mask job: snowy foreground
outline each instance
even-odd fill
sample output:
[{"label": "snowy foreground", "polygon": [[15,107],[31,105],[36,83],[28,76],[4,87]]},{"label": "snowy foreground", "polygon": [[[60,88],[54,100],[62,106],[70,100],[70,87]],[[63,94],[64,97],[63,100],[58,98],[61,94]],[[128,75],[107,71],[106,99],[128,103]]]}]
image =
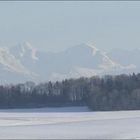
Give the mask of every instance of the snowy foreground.
[{"label": "snowy foreground", "polygon": [[52,139],[59,138],[78,138],[82,139],[91,138],[128,138],[132,139],[136,138],[140,138],[140,111],[125,111],[103,112],[91,112],[85,107],[69,107],[65,108],[53,108],[31,109],[18,109],[0,110],[0,137],[1,139],[8,138],[37,138],[49,138],[47,139],[54,138]]}]

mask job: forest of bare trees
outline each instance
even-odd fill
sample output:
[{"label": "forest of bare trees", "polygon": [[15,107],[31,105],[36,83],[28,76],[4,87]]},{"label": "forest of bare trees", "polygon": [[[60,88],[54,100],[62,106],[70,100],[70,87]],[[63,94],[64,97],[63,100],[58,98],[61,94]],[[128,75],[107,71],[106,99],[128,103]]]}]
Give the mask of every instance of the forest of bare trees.
[{"label": "forest of bare trees", "polygon": [[21,108],[44,107],[48,107],[71,106],[87,106],[92,110],[100,111],[101,110],[123,110],[136,109],[140,109],[140,74],[134,74],[134,73],[130,75],[125,75],[125,74],[114,76],[108,75],[101,77],[95,76],[90,78],[68,79],[64,80],[60,82],[51,82],[36,84],[33,82],[27,82],[23,84],[11,85],[1,85],[0,88],[0,108]]}]

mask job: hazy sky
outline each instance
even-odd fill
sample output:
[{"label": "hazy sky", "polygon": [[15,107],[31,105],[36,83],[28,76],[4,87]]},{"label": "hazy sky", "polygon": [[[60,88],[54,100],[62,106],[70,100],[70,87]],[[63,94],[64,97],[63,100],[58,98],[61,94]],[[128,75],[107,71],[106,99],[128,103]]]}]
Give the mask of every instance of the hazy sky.
[{"label": "hazy sky", "polygon": [[90,2],[85,2],[87,1],[79,2],[70,1],[66,2],[55,1],[51,2],[33,2],[35,1],[29,2],[25,1],[17,2],[4,2],[0,1],[0,45],[13,45],[20,42],[29,41],[36,47],[50,51],[59,51],[72,46],[83,43],[90,42],[94,42],[95,46],[102,49],[107,50],[113,48],[122,47],[127,48],[140,47],[140,2],[136,1],[135,2],[129,1],[124,2],[120,1],[106,2],[108,1]]}]

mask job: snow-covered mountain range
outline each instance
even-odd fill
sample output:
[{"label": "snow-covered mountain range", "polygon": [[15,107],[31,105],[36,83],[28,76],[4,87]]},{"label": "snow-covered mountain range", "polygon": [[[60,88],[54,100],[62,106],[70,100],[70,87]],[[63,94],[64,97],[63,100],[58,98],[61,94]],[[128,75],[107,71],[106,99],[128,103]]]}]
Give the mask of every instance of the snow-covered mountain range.
[{"label": "snow-covered mountain range", "polygon": [[41,82],[50,80],[54,81],[55,80],[61,80],[67,78],[75,78],[83,76],[88,77],[96,75],[112,74],[129,73],[134,72],[138,72],[140,68],[140,62],[138,61],[140,57],[140,50],[137,50],[129,52],[118,50],[120,51],[113,51],[109,53],[106,53],[98,49],[90,44],[83,44],[70,48],[69,48],[64,51],[56,53],[48,52],[42,52],[35,49],[29,42],[24,42],[24,43],[16,45],[12,47],[8,48],[4,47],[0,47],[0,83],[15,83],[29,81]]}]

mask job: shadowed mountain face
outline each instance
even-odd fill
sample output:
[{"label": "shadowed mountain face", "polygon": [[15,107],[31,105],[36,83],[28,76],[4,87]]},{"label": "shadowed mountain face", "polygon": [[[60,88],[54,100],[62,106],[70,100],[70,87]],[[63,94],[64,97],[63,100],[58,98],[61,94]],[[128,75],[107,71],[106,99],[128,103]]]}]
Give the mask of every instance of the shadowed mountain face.
[{"label": "shadowed mountain face", "polygon": [[[122,56],[128,56],[126,57],[130,59],[134,52],[130,52],[124,55],[123,54],[123,52],[112,52],[108,54],[96,48],[92,45],[87,44],[83,44],[73,47],[61,52],[56,53],[46,52],[42,52],[38,50],[35,49],[30,43],[26,42],[25,43],[16,45],[16,46],[9,48],[0,48],[0,75],[1,83],[5,83],[14,82],[14,83],[27,81],[28,80],[32,80],[36,82],[39,82],[51,80],[61,80],[67,78],[75,78],[83,76],[87,77],[96,75],[111,74],[127,73],[131,72],[136,71],[136,62],[135,64],[134,61],[125,62],[125,57]],[[135,59],[139,58],[140,50],[136,55]],[[137,63],[139,65],[140,63]]]}]

